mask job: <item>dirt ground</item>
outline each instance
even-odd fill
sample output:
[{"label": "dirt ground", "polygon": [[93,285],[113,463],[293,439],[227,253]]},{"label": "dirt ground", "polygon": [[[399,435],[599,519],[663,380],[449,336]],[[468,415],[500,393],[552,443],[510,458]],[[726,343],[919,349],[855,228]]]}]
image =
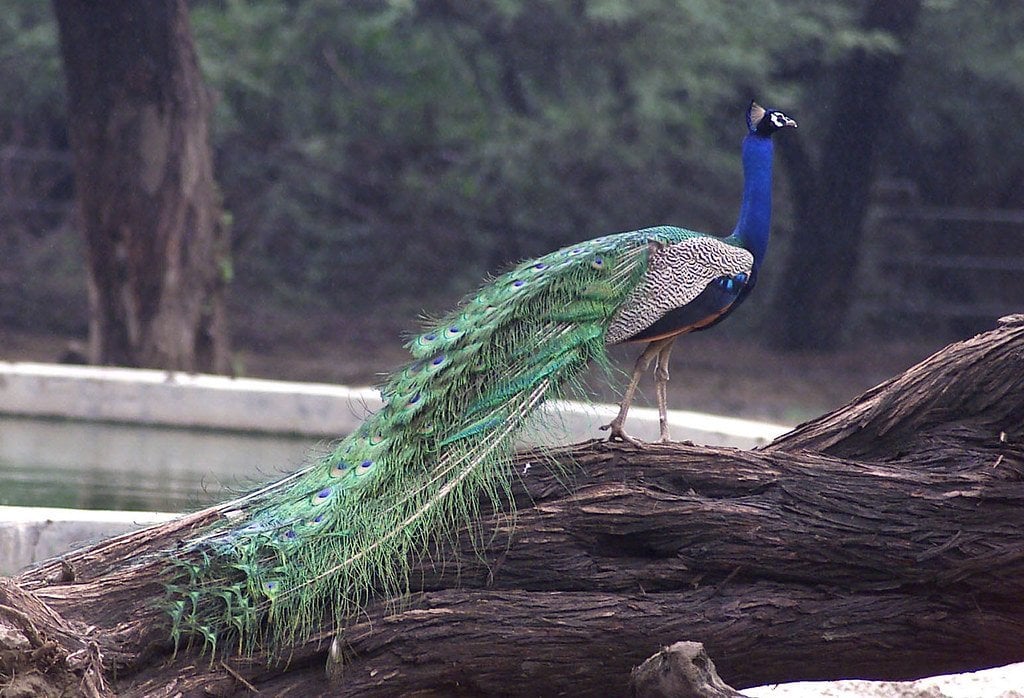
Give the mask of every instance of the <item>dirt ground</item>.
[{"label": "dirt ground", "polygon": [[[941,348],[942,342],[907,344],[895,342],[845,349],[832,354],[791,353],[758,346],[729,335],[709,333],[685,336],[678,341],[673,355],[669,400],[671,407],[794,425],[831,410]],[[356,325],[339,321],[332,327],[320,330],[313,339],[289,340],[297,334],[278,331],[274,336],[262,336],[249,329],[234,344],[237,374],[252,377],[359,385],[377,385],[383,375],[407,361],[402,334],[393,328]],[[58,362],[70,347],[82,347],[82,339],[76,337],[4,331],[0,335],[0,360]],[[613,361],[624,372],[630,371],[641,347],[634,345],[611,349]],[[593,399],[615,402],[618,392],[595,375],[589,382]],[[643,391],[636,404],[653,404],[653,386],[649,378],[640,384]]]}]

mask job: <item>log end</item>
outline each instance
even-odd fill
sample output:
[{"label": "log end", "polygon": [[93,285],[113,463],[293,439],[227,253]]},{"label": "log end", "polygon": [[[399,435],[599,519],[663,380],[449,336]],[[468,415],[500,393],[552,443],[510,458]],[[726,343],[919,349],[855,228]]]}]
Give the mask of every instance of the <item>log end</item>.
[{"label": "log end", "polygon": [[680,641],[662,649],[632,671],[630,682],[630,695],[635,698],[742,698],[742,694],[729,687],[719,676],[712,661],[700,642]]}]

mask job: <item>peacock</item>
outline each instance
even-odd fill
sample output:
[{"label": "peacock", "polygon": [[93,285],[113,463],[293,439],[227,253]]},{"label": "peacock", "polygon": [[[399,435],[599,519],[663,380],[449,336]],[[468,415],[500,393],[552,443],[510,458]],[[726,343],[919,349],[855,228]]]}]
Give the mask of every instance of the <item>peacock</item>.
[{"label": "peacock", "polygon": [[166,599],[175,643],[200,641],[213,652],[230,646],[242,652],[278,648],[316,632],[326,618],[342,625],[376,598],[399,598],[406,589],[411,562],[474,521],[483,501],[508,502],[515,435],[541,403],[574,387],[588,363],[610,369],[606,346],[645,341],[617,415],[607,427],[611,439],[636,443],[622,428],[641,376],[654,364],[662,440],[668,440],[666,392],[669,354],[678,335],[711,327],[732,312],[753,289],[769,241],[774,132],[797,124],[783,113],[751,103],[746,114],[748,130],[742,148],[744,191],[738,222],[732,234],[723,238],[667,226],[620,233],[583,242],[519,264],[465,299],[455,311],[431,324],[406,344],[412,361],[390,376],[381,389],[384,406],[325,456],[280,481],[221,506],[219,522],[189,535],[170,556]]}]

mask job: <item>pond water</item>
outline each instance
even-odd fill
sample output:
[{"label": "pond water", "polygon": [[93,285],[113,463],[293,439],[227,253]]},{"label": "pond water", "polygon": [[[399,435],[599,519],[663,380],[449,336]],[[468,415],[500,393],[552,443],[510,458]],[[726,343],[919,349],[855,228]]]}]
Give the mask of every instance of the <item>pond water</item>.
[{"label": "pond water", "polygon": [[0,422],[0,505],[8,505],[178,512],[192,510],[222,500],[298,468],[310,458],[328,451],[329,443],[315,438],[231,432],[143,427],[100,423],[1,417]]},{"label": "pond water", "polygon": [[[65,420],[0,417],[0,505],[176,512],[194,510],[225,499],[275,479],[330,451],[327,439],[208,430],[152,427]],[[615,406],[560,404],[538,414],[536,424],[525,429],[525,445],[569,443],[599,435],[598,425],[606,423],[616,411]],[[778,426],[692,413],[671,413],[673,437],[745,448],[768,441],[786,429]],[[631,411],[630,433],[641,439],[655,439],[659,430],[655,409],[635,408]]]}]

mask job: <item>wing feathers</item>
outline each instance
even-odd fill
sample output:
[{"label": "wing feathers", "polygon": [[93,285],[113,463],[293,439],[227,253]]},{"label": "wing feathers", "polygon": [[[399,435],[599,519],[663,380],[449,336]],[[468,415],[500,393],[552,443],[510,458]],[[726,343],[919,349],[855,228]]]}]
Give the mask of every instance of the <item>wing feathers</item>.
[{"label": "wing feathers", "polygon": [[671,244],[651,244],[648,251],[647,267],[642,280],[616,312],[609,326],[605,340],[610,345],[626,341],[643,332],[672,310],[683,307],[697,298],[713,280],[719,277],[750,273],[753,267],[753,257],[747,250],[730,245],[717,238],[705,236],[696,236]]}]

